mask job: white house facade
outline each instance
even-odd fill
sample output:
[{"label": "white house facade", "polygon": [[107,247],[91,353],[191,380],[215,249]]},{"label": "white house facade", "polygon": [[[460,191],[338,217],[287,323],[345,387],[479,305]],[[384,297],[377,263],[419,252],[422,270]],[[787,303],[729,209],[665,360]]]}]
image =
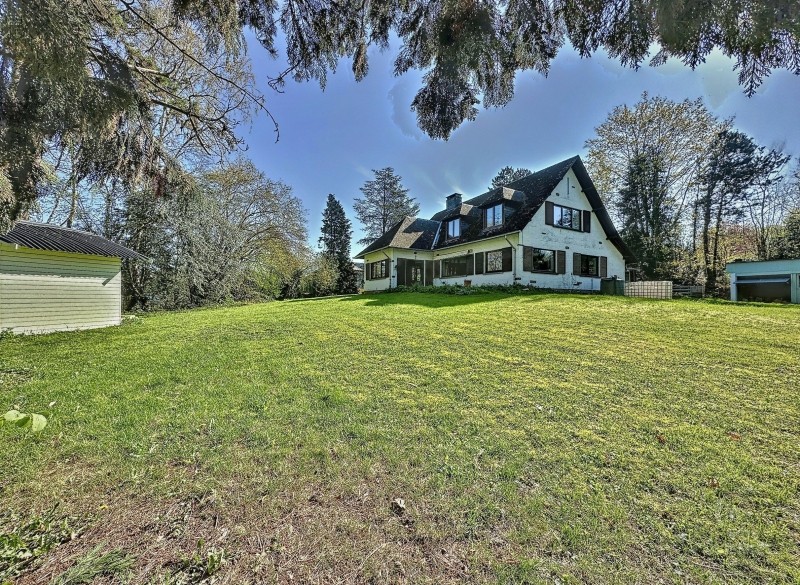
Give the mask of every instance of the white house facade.
[{"label": "white house facade", "polygon": [[635,260],[619,236],[594,186],[579,157],[573,157],[510,184],[465,201],[459,193],[447,197],[447,207],[428,220],[406,217],[355,257],[364,259],[365,271],[364,291],[380,291],[400,286],[456,284],[477,286],[495,284],[518,284],[540,288],[572,290],[599,290],[602,277],[625,278],[626,263]]}]

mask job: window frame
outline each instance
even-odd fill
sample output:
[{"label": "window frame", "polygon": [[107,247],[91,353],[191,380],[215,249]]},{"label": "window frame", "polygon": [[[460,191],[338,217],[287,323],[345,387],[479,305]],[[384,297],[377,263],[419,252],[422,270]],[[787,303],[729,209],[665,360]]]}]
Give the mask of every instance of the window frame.
[{"label": "window frame", "polygon": [[[449,220],[447,222],[447,232],[446,239],[449,240],[456,239],[461,237],[461,221],[460,217],[455,219]],[[458,229],[453,230],[454,226]],[[451,231],[455,232],[457,233],[451,233]]]},{"label": "window frame", "polygon": [[369,280],[378,280],[387,278],[389,275],[389,273],[386,260],[380,260],[369,263],[370,276]]},{"label": "window frame", "polygon": [[[499,203],[485,209],[484,210],[484,227],[486,228],[502,226],[504,222],[505,216],[504,203]],[[497,215],[496,211],[499,207],[500,213],[500,219],[498,223],[497,219]],[[489,224],[489,215],[491,211],[493,223]]]},{"label": "window frame", "polygon": [[[459,256],[455,256],[448,258],[444,258],[440,260],[441,264],[440,271],[440,278],[458,278],[468,276],[468,254]],[[463,260],[463,273],[446,274],[447,269],[451,264],[455,264],[458,260],[460,265]]]},{"label": "window frame", "polygon": [[532,256],[531,261],[533,266],[536,262],[535,257],[536,252],[550,252],[550,263],[552,268],[548,270],[538,270],[532,267],[531,273],[552,274],[556,274],[556,266],[557,262],[556,257],[556,250],[531,247],[531,254]]},{"label": "window frame", "polygon": [[[553,226],[558,228],[581,232],[583,231],[583,210],[567,206],[553,203]],[[559,223],[563,210],[569,210],[571,213],[571,221],[569,226],[565,225]],[[574,221],[576,214],[578,218],[578,226],[574,227]],[[557,213],[559,218],[557,220]]]},{"label": "window frame", "polygon": [[[600,278],[600,256],[581,254],[581,259],[580,276],[585,277],[596,278]],[[585,263],[589,259],[594,259],[595,263],[595,271],[594,273],[584,270]]]}]

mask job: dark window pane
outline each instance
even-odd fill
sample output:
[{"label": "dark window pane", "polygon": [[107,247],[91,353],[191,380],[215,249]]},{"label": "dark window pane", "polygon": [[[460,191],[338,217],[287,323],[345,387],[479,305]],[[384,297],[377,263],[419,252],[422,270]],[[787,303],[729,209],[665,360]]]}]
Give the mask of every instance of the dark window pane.
[{"label": "dark window pane", "polygon": [[533,263],[532,270],[539,272],[555,272],[554,255],[555,257],[554,251],[535,248],[532,250],[533,258]]}]

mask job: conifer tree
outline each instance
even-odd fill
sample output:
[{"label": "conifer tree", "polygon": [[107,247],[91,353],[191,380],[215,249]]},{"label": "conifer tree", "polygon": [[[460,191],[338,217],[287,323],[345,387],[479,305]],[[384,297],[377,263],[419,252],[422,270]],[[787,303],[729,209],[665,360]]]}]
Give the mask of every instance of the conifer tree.
[{"label": "conifer tree", "polygon": [[333,194],[329,194],[323,215],[321,235],[319,241],[324,254],[333,260],[338,273],[335,290],[336,294],[348,294],[357,292],[358,285],[350,252],[350,241],[352,234],[351,221],[347,218],[342,206]]},{"label": "conifer tree", "polygon": [[370,244],[382,235],[393,225],[407,216],[416,216],[421,208],[414,198],[408,195],[408,190],[403,187],[401,177],[395,174],[394,169],[389,167],[373,171],[375,178],[366,182],[360,189],[365,197],[354,199],[354,209],[359,220],[363,225],[366,236],[358,242],[365,245]]}]

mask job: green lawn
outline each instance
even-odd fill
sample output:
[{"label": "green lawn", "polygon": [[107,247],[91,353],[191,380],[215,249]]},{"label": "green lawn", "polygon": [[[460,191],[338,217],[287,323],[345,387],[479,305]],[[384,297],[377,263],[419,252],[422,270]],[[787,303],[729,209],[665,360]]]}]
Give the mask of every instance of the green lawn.
[{"label": "green lawn", "polygon": [[[276,303],[147,316],[108,330],[0,339],[0,409],[16,406],[47,415],[51,424],[36,437],[6,425],[0,428],[0,534],[61,502],[57,512],[82,534],[46,553],[18,583],[48,582],[97,548],[133,556],[133,568],[117,574],[118,581],[134,583],[198,583],[212,573],[217,583],[456,582],[522,583],[799,582],[800,566],[800,307],[699,301],[661,301],[578,295],[435,295],[393,294]],[[406,501],[404,514],[391,507],[395,497]]]}]

